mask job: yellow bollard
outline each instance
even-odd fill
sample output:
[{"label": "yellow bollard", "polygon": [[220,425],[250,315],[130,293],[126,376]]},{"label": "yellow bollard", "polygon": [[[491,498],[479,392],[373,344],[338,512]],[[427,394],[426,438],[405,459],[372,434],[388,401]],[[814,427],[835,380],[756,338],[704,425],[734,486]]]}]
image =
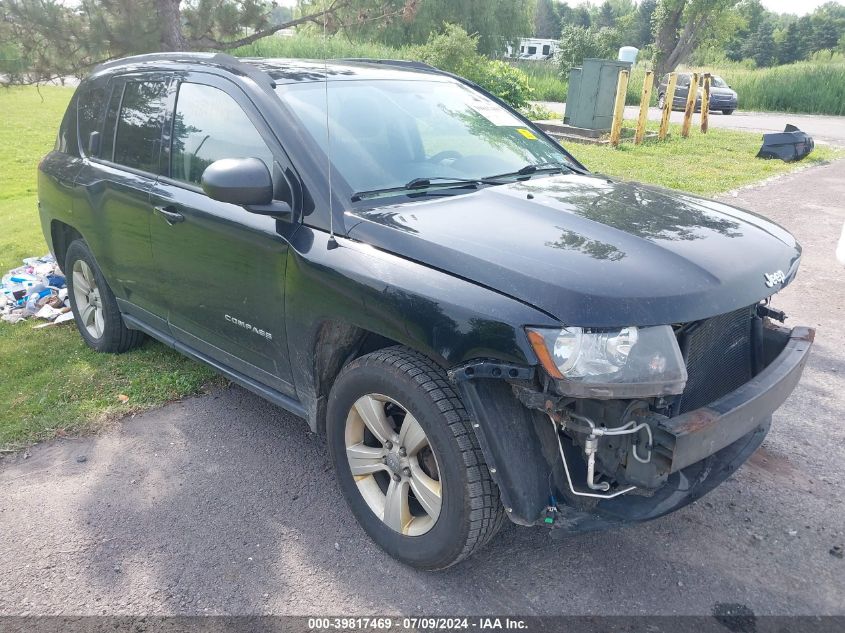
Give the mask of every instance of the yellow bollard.
[{"label": "yellow bollard", "polygon": [[667,91],[664,98],[665,100],[658,137],[661,141],[665,139],[667,135],[672,108],[677,78],[676,73],[670,73],[667,87]]},{"label": "yellow bollard", "polygon": [[703,77],[703,91],[701,103],[701,133],[707,133],[708,129],[709,110],[710,88],[711,77],[710,73],[705,73]]},{"label": "yellow bollard", "polygon": [[629,75],[629,71],[623,70],[619,72],[614,110],[614,114],[610,136],[610,144],[615,147],[619,145],[624,114],[624,109],[627,92],[627,88]]},{"label": "yellow bollard", "polygon": [[682,127],[681,136],[685,138],[689,136],[691,124],[693,116],[695,104],[697,98],[698,78],[698,73],[692,73],[690,83],[685,109]]},{"label": "yellow bollard", "polygon": [[643,141],[645,133],[653,80],[653,71],[646,71],[641,96],[640,108],[635,135],[635,144],[639,144]]}]

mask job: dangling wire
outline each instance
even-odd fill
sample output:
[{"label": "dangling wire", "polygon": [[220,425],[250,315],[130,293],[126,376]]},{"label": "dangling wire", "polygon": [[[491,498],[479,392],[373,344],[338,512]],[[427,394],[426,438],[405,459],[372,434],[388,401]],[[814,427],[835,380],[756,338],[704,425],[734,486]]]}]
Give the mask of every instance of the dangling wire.
[{"label": "dangling wire", "polygon": [[330,232],[328,248],[334,248],[338,246],[333,229],[333,221],[334,217],[333,208],[332,164],[331,157],[331,144],[328,82],[329,78],[327,65],[328,51],[327,31],[328,13],[328,8],[324,2],[323,24],[324,72],[325,104],[326,117],[327,155],[330,225]]}]

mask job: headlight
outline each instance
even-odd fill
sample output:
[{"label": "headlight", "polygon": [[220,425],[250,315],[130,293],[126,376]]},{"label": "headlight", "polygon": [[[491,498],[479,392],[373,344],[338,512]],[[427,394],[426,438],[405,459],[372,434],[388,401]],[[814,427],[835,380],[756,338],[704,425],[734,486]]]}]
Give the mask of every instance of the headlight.
[{"label": "headlight", "polygon": [[687,381],[686,367],[672,328],[668,325],[642,328],[632,327],[602,330],[588,330],[577,327],[559,329],[527,328],[528,337],[542,365],[552,378],[557,379],[559,391],[565,395],[598,398],[628,398],[681,394]]}]

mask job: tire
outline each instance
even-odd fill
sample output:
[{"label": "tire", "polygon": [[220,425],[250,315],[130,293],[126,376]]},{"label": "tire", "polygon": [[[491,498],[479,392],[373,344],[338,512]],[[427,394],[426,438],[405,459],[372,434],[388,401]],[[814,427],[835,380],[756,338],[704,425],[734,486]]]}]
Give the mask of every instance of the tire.
[{"label": "tire", "polygon": [[665,95],[661,93],[658,97],[658,102],[657,104],[659,109],[663,110],[665,106]]},{"label": "tire", "polygon": [[[504,513],[497,488],[490,475],[466,410],[443,370],[422,354],[400,346],[377,351],[352,361],[341,371],[331,391],[327,408],[326,432],[329,450],[341,489],[354,515],[368,535],[384,550],[399,561],[418,569],[433,570],[449,567],[482,548],[497,532],[503,521]],[[389,507],[398,507],[395,499],[404,499],[410,513],[390,513]],[[376,427],[385,438],[393,429],[395,443],[380,441],[371,429]],[[431,491],[435,486],[440,495],[439,505],[431,502]],[[420,429],[428,445],[417,449]],[[357,464],[357,479],[352,472],[351,459]],[[356,460],[363,450],[367,456],[364,461]],[[404,460],[405,468],[393,458]]]},{"label": "tire", "polygon": [[732,115],[734,111],[733,109],[726,109],[722,110],[723,115]]},{"label": "tire", "polygon": [[88,246],[83,240],[77,239],[70,244],[66,253],[65,266],[68,294],[77,328],[87,345],[98,352],[113,353],[122,353],[137,347],[143,342],[145,337],[142,332],[128,329],[124,322],[115,298],[100,270]]}]

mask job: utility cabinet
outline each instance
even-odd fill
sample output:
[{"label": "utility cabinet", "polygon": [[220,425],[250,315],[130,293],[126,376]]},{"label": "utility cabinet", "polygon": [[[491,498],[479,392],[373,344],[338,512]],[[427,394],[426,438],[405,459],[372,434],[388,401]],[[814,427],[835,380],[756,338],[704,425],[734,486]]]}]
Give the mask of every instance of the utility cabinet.
[{"label": "utility cabinet", "polygon": [[565,112],[563,123],[573,127],[594,130],[610,130],[612,123],[614,106],[619,73],[623,70],[630,70],[632,66],[630,62],[592,58],[588,58],[583,61],[582,67],[572,68],[570,72]]}]

